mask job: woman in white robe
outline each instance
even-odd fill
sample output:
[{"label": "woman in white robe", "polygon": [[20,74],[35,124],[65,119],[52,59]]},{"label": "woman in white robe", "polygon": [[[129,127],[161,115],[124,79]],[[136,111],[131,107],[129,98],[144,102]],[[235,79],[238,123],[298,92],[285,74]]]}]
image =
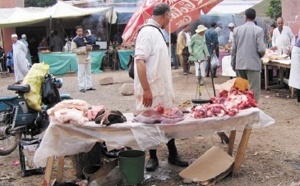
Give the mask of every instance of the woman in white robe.
[{"label": "woman in white robe", "polygon": [[13,47],[13,55],[14,63],[15,81],[17,83],[21,83],[21,82],[27,74],[29,70],[28,61],[26,58],[27,50],[26,46],[20,41],[19,42],[18,37],[16,34],[12,34],[11,39],[12,37]]}]

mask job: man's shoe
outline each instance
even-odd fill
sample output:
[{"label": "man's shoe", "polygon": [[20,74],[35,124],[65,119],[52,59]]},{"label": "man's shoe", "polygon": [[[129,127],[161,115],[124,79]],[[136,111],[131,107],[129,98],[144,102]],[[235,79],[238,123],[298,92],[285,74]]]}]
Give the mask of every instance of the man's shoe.
[{"label": "man's shoe", "polygon": [[155,171],[158,167],[159,164],[158,159],[154,159],[152,158],[150,159],[149,159],[146,165],[146,171]]},{"label": "man's shoe", "polygon": [[181,160],[179,156],[178,155],[176,156],[169,156],[168,158],[168,162],[171,164],[183,167],[185,167],[189,165],[188,162],[188,161]]},{"label": "man's shoe", "polygon": [[80,89],[79,91],[83,93],[85,93],[85,89]]},{"label": "man's shoe", "polygon": [[97,89],[95,89],[91,87],[91,88],[85,90],[88,91],[93,91]]}]

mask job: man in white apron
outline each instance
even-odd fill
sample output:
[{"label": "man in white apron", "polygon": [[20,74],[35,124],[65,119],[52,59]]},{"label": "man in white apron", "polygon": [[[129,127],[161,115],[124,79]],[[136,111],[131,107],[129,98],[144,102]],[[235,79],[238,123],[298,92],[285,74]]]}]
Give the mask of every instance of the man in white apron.
[{"label": "man in white apron", "polygon": [[[136,42],[135,54],[134,79],[134,88],[136,103],[136,110],[141,111],[150,109],[162,102],[165,108],[172,108],[174,103],[174,95],[172,83],[172,78],[170,60],[167,46],[160,28],[165,28],[168,24],[171,17],[170,12],[170,7],[165,3],[158,3],[153,9],[153,15],[144,27],[139,31]],[[184,161],[179,158],[175,144],[175,140],[171,139],[167,144],[169,152],[168,159],[169,163],[181,166],[188,166],[188,162]],[[150,158],[146,165],[146,171],[153,171],[157,168],[159,164],[155,149],[150,149]]]}]

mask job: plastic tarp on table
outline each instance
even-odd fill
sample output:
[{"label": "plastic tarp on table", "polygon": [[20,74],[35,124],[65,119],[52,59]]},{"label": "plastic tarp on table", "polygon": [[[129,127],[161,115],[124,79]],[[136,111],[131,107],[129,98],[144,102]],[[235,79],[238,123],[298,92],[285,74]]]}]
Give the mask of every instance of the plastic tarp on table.
[{"label": "plastic tarp on table", "polygon": [[118,50],[118,55],[121,66],[122,69],[124,70],[128,70],[128,69],[127,65],[130,57],[130,55],[134,54],[134,50]]},{"label": "plastic tarp on table", "polygon": [[[77,60],[76,55],[75,53],[57,52],[54,52],[50,53],[39,53],[39,60],[40,62],[44,62],[50,66],[50,73],[56,75],[63,75],[67,73],[68,72],[76,72],[78,68],[77,67]],[[101,73],[100,67],[102,62],[102,59],[104,55],[104,51],[91,51],[90,53],[92,62],[91,66],[92,70],[92,73]]]},{"label": "plastic tarp on table", "polygon": [[256,128],[265,127],[274,124],[275,120],[257,108],[250,108],[239,112],[239,114],[233,117],[228,116],[197,119],[192,118],[189,114],[186,115],[184,120],[175,124],[154,124],[132,123],[133,115],[132,113],[124,114],[127,118],[127,122],[104,127],[93,122],[88,122],[83,125],[73,124],[63,124],[51,122],[45,133],[41,143],[34,156],[34,161],[37,166],[45,166],[46,164],[47,157],[52,156],[63,156],[75,154],[82,152],[88,152],[94,145],[98,141],[105,141],[107,146],[110,148],[115,148],[121,146],[128,146],[134,149],[139,149],[143,150],[153,148],[155,148],[162,143],[167,143],[172,138],[185,138],[200,135],[211,134],[220,131],[242,130],[246,128]]}]

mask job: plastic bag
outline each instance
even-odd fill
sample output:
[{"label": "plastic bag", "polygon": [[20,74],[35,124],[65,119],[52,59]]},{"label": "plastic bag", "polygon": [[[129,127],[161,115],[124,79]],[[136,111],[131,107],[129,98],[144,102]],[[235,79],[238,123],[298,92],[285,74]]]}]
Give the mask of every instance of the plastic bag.
[{"label": "plastic bag", "polygon": [[219,59],[216,54],[213,54],[211,58],[211,68],[214,69],[220,67],[220,64]]},{"label": "plastic bag", "polygon": [[56,86],[52,81],[53,81],[51,76],[49,73],[47,76],[46,74],[44,81],[42,85],[42,101],[43,103],[48,105],[55,104],[61,101],[59,92]]},{"label": "plastic bag", "polygon": [[25,93],[24,96],[26,101],[30,108],[39,111],[41,110],[41,102],[42,104],[41,95],[41,87],[43,80],[44,76],[48,73],[49,69],[49,65],[48,65],[44,63],[35,63],[30,69],[28,73],[25,77],[22,83],[23,84],[29,84],[31,89],[29,93]]}]

